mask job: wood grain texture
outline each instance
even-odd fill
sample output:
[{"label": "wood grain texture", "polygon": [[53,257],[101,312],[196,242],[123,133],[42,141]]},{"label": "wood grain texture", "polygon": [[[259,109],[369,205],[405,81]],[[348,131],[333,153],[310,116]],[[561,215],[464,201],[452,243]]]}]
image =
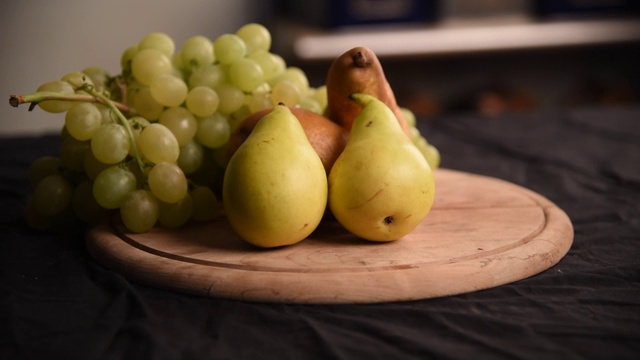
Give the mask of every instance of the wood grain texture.
[{"label": "wood grain texture", "polygon": [[89,252],[101,263],[131,280],[162,288],[208,296],[264,302],[311,303],[368,303],[413,300],[459,294],[502,285],[534,275],[553,266],[568,252],[573,240],[573,227],[565,212],[539,194],[506,181],[447,169],[438,169],[436,173],[436,198],[430,214],[412,233],[397,241],[385,243],[368,242],[349,234],[336,222],[326,221],[308,238],[295,245],[273,249],[260,249],[246,243],[237,236],[223,217],[211,223],[191,225],[179,230],[156,229],[144,234],[130,234],[118,221],[89,229],[86,240]]}]

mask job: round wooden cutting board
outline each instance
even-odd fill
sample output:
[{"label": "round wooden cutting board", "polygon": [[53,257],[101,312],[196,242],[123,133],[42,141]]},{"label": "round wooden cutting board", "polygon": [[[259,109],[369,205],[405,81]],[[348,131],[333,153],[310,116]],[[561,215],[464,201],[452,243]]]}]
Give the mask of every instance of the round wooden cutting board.
[{"label": "round wooden cutting board", "polygon": [[436,199],[429,215],[412,233],[396,241],[383,243],[365,241],[350,234],[334,221],[324,221],[310,237],[295,245],[273,249],[256,248],[242,241],[230,227],[224,217],[210,223],[196,224],[177,230],[157,228],[145,234],[131,234],[117,221],[90,229],[87,234],[87,246],[90,253],[101,263],[131,280],[158,287],[208,296],[249,301],[322,304],[335,303],[370,303],[422,299],[470,292],[497,286],[529,277],[553,266],[568,252],[573,240],[573,227],[565,212],[541,195],[507,181],[440,168],[436,173]]}]

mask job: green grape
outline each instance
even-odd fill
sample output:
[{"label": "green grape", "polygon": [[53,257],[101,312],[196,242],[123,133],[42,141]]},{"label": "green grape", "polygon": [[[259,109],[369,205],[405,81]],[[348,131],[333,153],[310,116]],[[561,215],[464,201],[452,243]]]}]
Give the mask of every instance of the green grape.
[{"label": "green grape", "polygon": [[155,78],[157,76],[161,74],[171,74],[173,67],[170,58],[159,51],[155,49],[148,48],[146,49],[139,49],[135,55],[133,56],[131,66],[132,74],[138,82],[144,85],[149,85]]},{"label": "green grape", "polygon": [[415,142],[416,147],[418,148],[425,158],[429,164],[431,168],[435,170],[440,166],[441,158],[440,154],[437,148],[433,145],[429,144],[425,138],[420,136]]},{"label": "green grape", "polygon": [[415,127],[411,127],[410,126],[409,131],[410,138],[415,145],[416,143],[422,139],[422,136],[419,130]]},{"label": "green grape", "polygon": [[182,46],[181,51],[181,57],[182,65],[187,69],[197,68],[206,65],[212,64],[214,61],[214,47],[212,42],[207,37],[198,35],[199,36],[194,36],[186,40]]},{"label": "green grape", "polygon": [[323,110],[326,109],[328,101],[327,98],[327,90],[326,85],[322,85],[321,87],[315,88],[311,96],[314,100],[316,100]]},{"label": "green grape", "polygon": [[234,34],[222,34],[214,41],[214,55],[217,61],[222,64],[230,64],[246,56],[247,50],[246,44],[244,42],[240,37]]},{"label": "green grape", "polygon": [[301,98],[301,94],[299,89],[294,83],[285,80],[277,83],[273,88],[271,93],[271,97],[272,105],[276,105],[282,103],[286,104],[288,106],[294,106],[298,104]]},{"label": "green grape", "polygon": [[183,172],[176,164],[167,162],[159,162],[148,172],[148,182],[151,192],[161,201],[169,203],[174,203],[180,201],[187,194],[188,188],[187,180]]},{"label": "green grape", "polygon": [[302,98],[299,102],[299,107],[306,109],[318,114],[322,114],[323,113],[323,109],[318,102],[314,99],[310,97],[307,96]]},{"label": "green grape", "polygon": [[262,25],[257,23],[251,23],[243,25],[240,29],[237,30],[236,34],[243,40],[246,45],[248,53],[252,53],[256,51],[267,51],[270,49],[272,40],[271,35],[268,29]]},{"label": "green grape", "polygon": [[201,144],[194,140],[188,143],[180,148],[180,153],[177,161],[177,165],[182,169],[185,174],[191,174],[198,170],[201,166],[203,162],[204,158],[204,150]]},{"label": "green grape", "polygon": [[[41,85],[37,88],[37,92],[53,92],[57,93],[61,95],[71,95],[75,94],[75,90],[72,85],[65,81],[60,80],[56,80],[45,83]],[[41,101],[43,102],[38,103],[38,106],[43,110],[47,112],[54,113],[58,113],[67,111],[74,103],[70,101],[54,100]]]},{"label": "green grape", "polygon": [[199,186],[191,191],[191,196],[193,200],[192,217],[195,221],[204,222],[213,220],[216,216],[221,207],[220,203],[214,193],[209,187],[203,186]]},{"label": "green grape", "polygon": [[105,209],[118,209],[122,204],[126,195],[130,192],[136,189],[137,183],[135,175],[127,169],[120,166],[111,166],[100,173],[95,179],[93,183],[93,195],[98,204]]},{"label": "green grape", "polygon": [[206,64],[195,69],[191,74],[188,81],[189,88],[194,88],[198,86],[206,86],[214,89],[227,81],[227,77],[226,74],[221,66],[216,64]]},{"label": "green grape", "polygon": [[60,161],[64,168],[79,172],[84,172],[84,160],[85,154],[90,148],[90,141],[81,141],[69,136],[62,143],[60,150]]},{"label": "green grape", "polygon": [[87,176],[90,179],[94,180],[102,171],[111,166],[111,165],[103,163],[96,159],[92,151],[86,151],[84,155],[83,164],[84,171]]},{"label": "green grape", "polygon": [[267,51],[260,50],[249,54],[247,58],[254,60],[259,64],[263,71],[264,79],[268,81],[284,73],[286,65],[283,59],[277,55],[274,54]]},{"label": "green grape", "polygon": [[197,86],[192,88],[187,95],[185,102],[187,109],[196,116],[203,117],[211,115],[217,110],[219,103],[219,98],[217,93],[213,89],[206,86]]},{"label": "green grape", "polygon": [[61,164],[60,159],[52,156],[45,156],[37,159],[33,162],[29,168],[27,176],[30,184],[35,187],[41,180],[49,175],[56,174],[60,173],[60,168]]},{"label": "green grape", "polygon": [[228,142],[231,133],[229,123],[226,117],[217,112],[211,116],[203,118],[199,118],[198,120],[196,136],[197,141],[204,146],[211,148],[216,148],[222,146]]},{"label": "green grape", "polygon": [[251,113],[256,112],[265,108],[271,107],[272,105],[270,92],[266,91],[265,92],[259,91],[261,92],[253,92],[249,98],[247,104],[249,108]]},{"label": "green grape", "polygon": [[168,35],[164,33],[158,32],[153,32],[144,36],[141,40],[138,45],[138,50],[149,49],[154,49],[160,52],[167,57],[170,58],[173,56],[175,49],[175,44],[172,38]]},{"label": "green grape", "polygon": [[129,192],[126,196],[120,208],[120,216],[125,226],[131,231],[137,233],[145,233],[152,229],[155,225],[159,216],[159,204],[158,200],[150,191],[143,189],[139,189]]},{"label": "green grape", "polygon": [[127,48],[123,52],[120,61],[121,69],[125,70],[122,72],[125,73],[128,71],[131,71],[131,63],[133,58],[138,51],[138,45],[136,44],[137,45],[132,45]]},{"label": "green grape", "polygon": [[60,213],[70,205],[73,193],[73,188],[69,181],[63,176],[60,174],[53,174],[45,177],[35,187],[33,195],[33,202],[35,211],[44,216],[50,217]]},{"label": "green grape", "polygon": [[93,183],[90,181],[83,181],[78,185],[74,191],[72,199],[72,208],[75,215],[84,222],[91,224],[95,224],[106,219],[108,215],[108,211],[100,206],[95,199],[93,192]]},{"label": "green grape", "polygon": [[134,107],[137,111],[139,115],[151,121],[157,120],[164,109],[163,105],[162,105],[155,100],[152,95],[149,87],[141,87],[133,90],[132,98],[133,96],[132,102]]},{"label": "green grape", "polygon": [[98,161],[107,164],[116,164],[124,160],[128,154],[130,146],[130,142],[125,130],[121,125],[113,123],[109,124],[103,125],[94,132],[90,144],[91,150]]},{"label": "green grape", "polygon": [[163,162],[167,162],[174,163],[177,159],[179,155],[179,144],[174,134],[165,126],[159,123],[152,123],[142,130],[138,138],[138,145],[143,157],[156,164]]},{"label": "green grape", "polygon": [[183,107],[173,107],[165,110],[159,118],[159,123],[168,128],[174,135],[180,147],[183,146],[192,141],[196,133],[197,127],[197,122],[194,116],[190,111]]},{"label": "green grape", "polygon": [[300,92],[300,96],[305,96],[309,88],[309,82],[307,77],[303,70],[297,67],[288,67],[282,74],[278,76],[278,82],[288,81],[296,85]]},{"label": "green grape", "polygon": [[142,154],[139,145],[139,136],[143,129],[151,123],[146,119],[139,116],[135,116],[127,120],[129,123],[132,130],[134,143],[130,145],[129,154],[131,156],[135,156],[135,151],[136,147],[139,155],[142,156]]},{"label": "green grape", "polygon": [[93,87],[94,85],[92,79],[88,76],[81,72],[76,71],[65,74],[60,80],[65,81],[71,84],[76,91],[81,88],[85,86]]},{"label": "green grape", "polygon": [[410,109],[403,107],[400,108],[400,109],[403,115],[404,119],[410,127],[416,127],[416,119],[415,115]]},{"label": "green grape", "polygon": [[217,165],[212,149],[204,148],[201,145],[200,147],[203,151],[203,157],[201,166],[194,172],[189,174],[189,179],[198,184],[213,187],[219,185],[222,179],[223,170]]},{"label": "green grape", "polygon": [[153,79],[149,86],[153,99],[163,106],[172,107],[181,105],[186,98],[188,92],[188,88],[186,84],[182,79],[170,74],[160,74]]},{"label": "green grape", "polygon": [[101,92],[105,89],[109,80],[110,76],[108,72],[104,68],[97,66],[91,66],[93,67],[88,67],[82,70],[82,73],[86,74],[91,80],[93,84],[96,91]]},{"label": "green grape", "polygon": [[223,113],[228,114],[232,113],[240,108],[243,104],[245,99],[245,95],[242,90],[235,86],[227,84],[223,84],[216,88],[219,99],[218,111]]},{"label": "green grape", "polygon": [[231,83],[240,89],[245,92],[250,92],[260,85],[264,82],[264,74],[262,69],[257,62],[249,58],[242,58],[232,63],[229,69],[229,78]]},{"label": "green grape", "polygon": [[181,227],[188,222],[191,217],[193,206],[193,200],[190,194],[187,193],[183,199],[175,203],[168,203],[159,201],[159,214],[158,223],[167,228],[173,229]]},{"label": "green grape", "polygon": [[80,102],[70,108],[65,115],[65,127],[71,136],[78,140],[89,140],[95,131],[101,126],[102,120],[102,114],[93,103]]}]

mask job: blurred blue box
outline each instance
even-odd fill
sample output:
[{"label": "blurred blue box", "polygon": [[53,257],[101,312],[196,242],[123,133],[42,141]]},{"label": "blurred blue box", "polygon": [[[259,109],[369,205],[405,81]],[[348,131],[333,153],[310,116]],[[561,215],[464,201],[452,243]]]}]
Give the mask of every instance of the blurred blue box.
[{"label": "blurred blue box", "polygon": [[299,1],[293,0],[288,3],[289,16],[295,20],[310,25],[329,28],[360,25],[383,24],[416,23],[426,23],[435,21],[438,13],[438,1],[434,0],[313,0]]}]

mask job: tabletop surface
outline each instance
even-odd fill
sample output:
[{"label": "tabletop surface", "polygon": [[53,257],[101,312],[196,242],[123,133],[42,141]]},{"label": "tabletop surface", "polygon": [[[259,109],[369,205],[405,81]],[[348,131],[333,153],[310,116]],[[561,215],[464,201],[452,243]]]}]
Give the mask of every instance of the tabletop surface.
[{"label": "tabletop surface", "polygon": [[491,118],[474,115],[449,115],[421,121],[418,128],[443,153],[442,167],[506,180],[544,196],[566,212],[576,232],[571,249],[559,263],[535,276],[497,287],[471,293],[429,299],[368,304],[310,305],[253,302],[184,294],[133,282],[93,260],[85,246],[85,229],[81,227],[64,234],[39,232],[29,228],[20,215],[31,193],[27,180],[28,165],[40,156],[57,154],[60,145],[57,136],[0,138],[0,358],[137,359],[248,359],[274,357],[285,359],[351,359],[362,358],[423,359],[482,359],[599,358],[632,359],[640,352],[640,134],[640,108],[588,108],[530,114],[509,114]]}]

